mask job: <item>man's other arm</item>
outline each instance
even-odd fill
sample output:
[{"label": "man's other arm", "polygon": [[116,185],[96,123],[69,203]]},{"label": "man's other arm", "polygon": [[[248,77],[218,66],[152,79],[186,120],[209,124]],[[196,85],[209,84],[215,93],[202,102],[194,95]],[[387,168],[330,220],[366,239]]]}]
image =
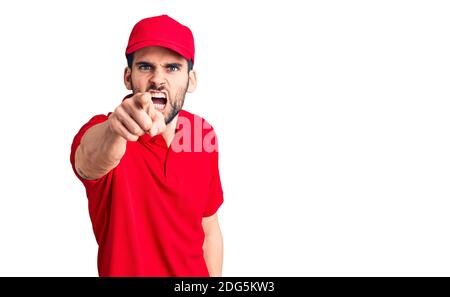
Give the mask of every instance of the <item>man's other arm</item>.
[{"label": "man's other arm", "polygon": [[219,224],[218,219],[217,213],[211,216],[203,218],[202,223],[203,229],[205,234],[205,238],[203,246],[204,257],[210,276],[214,277],[218,277],[222,276],[223,254],[223,240],[222,235]]}]

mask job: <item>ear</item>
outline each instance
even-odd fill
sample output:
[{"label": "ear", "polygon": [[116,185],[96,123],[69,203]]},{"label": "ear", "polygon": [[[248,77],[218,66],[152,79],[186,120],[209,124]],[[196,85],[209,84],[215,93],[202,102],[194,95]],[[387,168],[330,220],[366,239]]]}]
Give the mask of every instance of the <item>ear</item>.
[{"label": "ear", "polygon": [[197,75],[195,70],[191,70],[189,73],[189,83],[188,87],[187,92],[191,93],[194,92],[197,86]]},{"label": "ear", "polygon": [[124,83],[126,87],[128,90],[132,90],[131,77],[131,69],[128,67],[126,67],[124,71]]}]

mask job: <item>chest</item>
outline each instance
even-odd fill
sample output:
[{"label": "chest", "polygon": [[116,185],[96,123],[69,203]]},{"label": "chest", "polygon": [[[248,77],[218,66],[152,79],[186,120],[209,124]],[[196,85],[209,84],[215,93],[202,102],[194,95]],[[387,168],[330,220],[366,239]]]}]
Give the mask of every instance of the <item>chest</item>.
[{"label": "chest", "polygon": [[124,192],[129,193],[129,202],[150,205],[154,208],[164,207],[168,209],[178,210],[181,213],[189,213],[199,215],[202,211],[208,197],[212,175],[212,160],[208,153],[201,152],[176,152],[167,147],[157,146],[147,147],[135,142],[133,145],[127,147],[127,150],[118,167],[116,176],[120,181],[121,187],[124,187]]}]

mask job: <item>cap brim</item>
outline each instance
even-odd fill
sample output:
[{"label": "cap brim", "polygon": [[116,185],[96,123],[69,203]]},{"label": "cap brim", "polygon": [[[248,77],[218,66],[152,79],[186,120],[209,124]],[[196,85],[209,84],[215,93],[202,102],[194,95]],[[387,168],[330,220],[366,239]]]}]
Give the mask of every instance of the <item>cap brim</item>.
[{"label": "cap brim", "polygon": [[158,46],[166,48],[171,50],[177,53],[182,56],[187,60],[192,60],[192,62],[194,62],[189,53],[186,49],[176,44],[165,41],[157,40],[146,40],[135,44],[131,46],[126,49],[126,55],[130,54],[145,47],[154,46]]}]

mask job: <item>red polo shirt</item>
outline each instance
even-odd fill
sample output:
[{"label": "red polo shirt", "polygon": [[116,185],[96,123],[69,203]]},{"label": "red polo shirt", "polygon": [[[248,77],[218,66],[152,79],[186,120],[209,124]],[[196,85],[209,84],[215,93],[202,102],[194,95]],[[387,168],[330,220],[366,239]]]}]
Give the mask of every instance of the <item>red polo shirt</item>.
[{"label": "red polo shirt", "polygon": [[94,233],[99,246],[98,257],[99,276],[209,276],[202,250],[204,235],[201,218],[213,215],[223,202],[223,195],[218,167],[217,141],[212,127],[202,118],[183,110],[180,111],[175,138],[169,148],[161,134],[151,138],[147,133],[135,142],[127,142],[126,151],[119,164],[106,175],[96,180],[85,180],[78,175],[74,166],[74,155],[84,133],[91,127],[108,119],[107,115],[97,115],[81,128],[73,141],[70,158],[74,172],[85,186],[89,204],[89,211]]}]

